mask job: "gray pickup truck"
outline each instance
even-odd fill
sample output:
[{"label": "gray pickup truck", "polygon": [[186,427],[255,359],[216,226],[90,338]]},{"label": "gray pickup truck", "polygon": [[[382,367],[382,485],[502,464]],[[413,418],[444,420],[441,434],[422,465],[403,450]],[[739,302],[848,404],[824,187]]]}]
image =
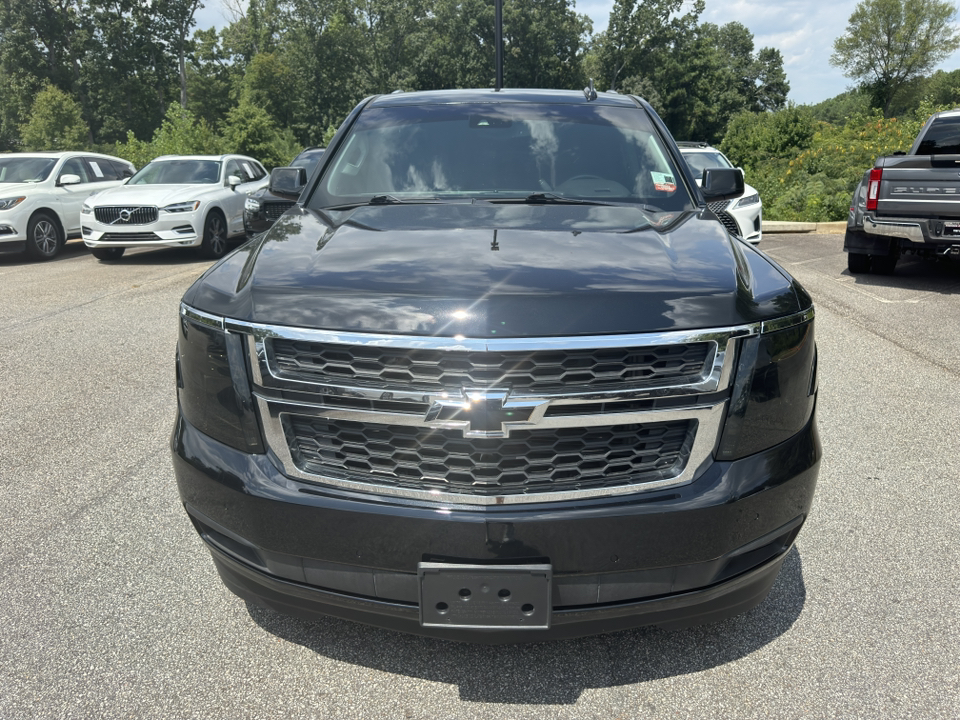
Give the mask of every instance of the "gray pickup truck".
[{"label": "gray pickup truck", "polygon": [[874,167],[866,172],[852,199],[844,245],[850,273],[892,274],[901,255],[910,252],[926,256],[960,256],[960,109],[934,114],[925,124],[909,152],[878,158]]}]

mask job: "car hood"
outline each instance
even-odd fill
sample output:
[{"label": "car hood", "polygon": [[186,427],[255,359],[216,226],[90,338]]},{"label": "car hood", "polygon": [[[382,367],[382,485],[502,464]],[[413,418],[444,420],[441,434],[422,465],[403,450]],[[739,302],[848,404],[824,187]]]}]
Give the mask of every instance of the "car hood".
[{"label": "car hood", "polygon": [[102,191],[93,196],[91,202],[94,206],[117,205],[155,205],[159,207],[164,207],[170,204],[203,199],[225,189],[220,185],[207,184],[203,185],[125,185]]},{"label": "car hood", "polygon": [[46,182],[40,183],[9,183],[11,184],[0,183],[0,198],[4,198],[22,196],[29,196],[40,191],[49,192],[50,185]]},{"label": "car hood", "polygon": [[345,331],[475,337],[517,337],[631,333],[733,326],[797,312],[809,306],[809,299],[787,274],[753,248],[729,236],[711,214],[698,210],[659,216],[659,228],[652,227],[638,209],[620,207],[438,204],[432,205],[370,207],[329,215],[294,207],[267,232],[215,265],[188,290],[183,301],[199,310],[248,322]]}]

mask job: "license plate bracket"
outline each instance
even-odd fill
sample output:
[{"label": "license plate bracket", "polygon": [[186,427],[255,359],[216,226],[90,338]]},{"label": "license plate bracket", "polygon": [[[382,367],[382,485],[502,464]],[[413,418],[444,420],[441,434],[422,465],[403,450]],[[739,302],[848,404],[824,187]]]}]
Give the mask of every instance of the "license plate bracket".
[{"label": "license plate bracket", "polygon": [[960,236],[960,222],[945,222],[943,228],[943,236]]},{"label": "license plate bracket", "polygon": [[548,564],[497,566],[423,562],[418,565],[421,625],[425,627],[448,627],[486,630],[501,629],[549,629],[552,603],[552,566]]}]

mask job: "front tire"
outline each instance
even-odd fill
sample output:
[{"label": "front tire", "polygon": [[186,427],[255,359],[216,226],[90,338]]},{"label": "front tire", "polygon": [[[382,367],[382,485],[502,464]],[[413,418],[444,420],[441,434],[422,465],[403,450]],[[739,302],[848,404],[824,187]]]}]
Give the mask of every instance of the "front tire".
[{"label": "front tire", "polygon": [[216,211],[211,211],[208,215],[205,222],[202,242],[200,248],[200,252],[203,257],[210,259],[218,259],[226,253],[227,247],[227,234],[225,221],[222,215]]},{"label": "front tire", "polygon": [[121,247],[97,247],[91,249],[93,256],[99,260],[104,261],[113,261],[118,260],[124,255],[125,248]]},{"label": "front tire", "polygon": [[870,256],[867,254],[850,252],[847,256],[848,258],[848,269],[850,273],[855,274],[870,273]]},{"label": "front tire", "polygon": [[63,237],[56,218],[47,213],[41,212],[35,214],[30,220],[27,227],[26,253],[32,260],[45,261],[53,259],[60,251],[64,243]]}]

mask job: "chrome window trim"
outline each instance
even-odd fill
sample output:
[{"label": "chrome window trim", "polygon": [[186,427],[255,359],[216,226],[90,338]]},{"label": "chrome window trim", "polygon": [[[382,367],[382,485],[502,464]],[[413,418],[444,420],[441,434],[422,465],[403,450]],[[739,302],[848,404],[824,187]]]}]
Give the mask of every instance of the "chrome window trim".
[{"label": "chrome window trim", "polygon": [[395,487],[326,475],[313,474],[300,469],[294,461],[283,428],[283,416],[294,413],[300,415],[314,415],[326,418],[425,426],[424,422],[408,415],[397,415],[395,422],[392,414],[320,409],[308,404],[286,403],[282,405],[270,403],[258,395],[258,402],[268,446],[272,449],[286,474],[306,481],[375,495],[465,506],[515,505],[616,496],[682,486],[692,482],[703,465],[711,457],[718,437],[726,403],[688,408],[592,416],[545,418],[544,422],[527,428],[580,427],[667,422],[677,420],[698,420],[694,441],[687,461],[679,474],[663,479],[596,489],[509,495],[479,496]]}]

